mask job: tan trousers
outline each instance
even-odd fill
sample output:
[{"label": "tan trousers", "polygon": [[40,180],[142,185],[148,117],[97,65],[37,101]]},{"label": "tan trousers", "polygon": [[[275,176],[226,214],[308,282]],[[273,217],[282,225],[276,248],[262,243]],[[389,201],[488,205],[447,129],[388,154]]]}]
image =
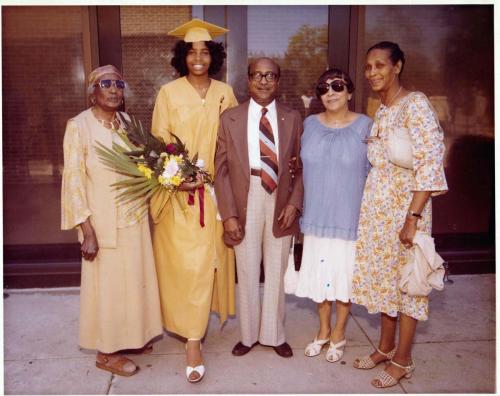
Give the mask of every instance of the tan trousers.
[{"label": "tan trousers", "polygon": [[[251,176],[248,196],[247,215],[245,230],[245,236],[242,242],[235,247],[238,281],[239,300],[238,305],[239,310],[238,314],[241,333],[241,342],[248,347],[259,341],[262,345],[276,346],[285,342],[284,322],[285,312],[285,300],[283,284],[283,278],[286,267],[291,240],[291,236],[275,238],[272,232],[276,193],[268,194],[261,185],[261,179],[257,176]],[[261,307],[259,291],[260,264],[263,258],[265,280],[263,298]]]}]

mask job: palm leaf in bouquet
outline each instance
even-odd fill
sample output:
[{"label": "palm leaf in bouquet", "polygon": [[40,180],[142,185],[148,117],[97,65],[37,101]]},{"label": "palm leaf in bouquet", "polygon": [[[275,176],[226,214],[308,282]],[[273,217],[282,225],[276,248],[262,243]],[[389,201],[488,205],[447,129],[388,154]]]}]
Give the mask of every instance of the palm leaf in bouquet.
[{"label": "palm leaf in bouquet", "polygon": [[183,212],[187,213],[186,195],[175,194],[183,182],[195,180],[197,175],[201,175],[205,183],[213,185],[213,180],[209,174],[204,168],[204,162],[198,158],[198,153],[190,159],[187,147],[178,136],[172,133],[174,141],[166,144],[163,139],[143,130],[142,124],[133,117],[126,119],[118,112],[124,131],[117,133],[121,140],[120,144],[114,142],[111,149],[97,142],[95,147],[101,161],[110,169],[126,177],[119,180],[112,184],[113,188],[117,190],[117,201],[127,205],[132,210],[144,210],[144,203],[158,191],[165,191],[168,195],[173,194],[183,209]]},{"label": "palm leaf in bouquet", "polygon": [[129,176],[141,177],[144,176],[137,167],[134,162],[130,160],[129,156],[126,155],[123,147],[114,143],[113,145],[113,149],[108,148],[101,143],[96,141],[95,149],[102,162],[106,165],[112,170],[116,171],[119,173]]},{"label": "palm leaf in bouquet", "polygon": [[120,113],[120,118],[127,135],[121,136],[123,140],[130,143],[131,150],[125,153],[127,155],[133,158],[141,158],[150,169],[155,169],[159,159],[160,154],[165,151],[165,142],[161,137],[157,137],[150,133],[144,131],[143,127],[141,122],[137,120],[132,116],[130,120],[126,120]]}]

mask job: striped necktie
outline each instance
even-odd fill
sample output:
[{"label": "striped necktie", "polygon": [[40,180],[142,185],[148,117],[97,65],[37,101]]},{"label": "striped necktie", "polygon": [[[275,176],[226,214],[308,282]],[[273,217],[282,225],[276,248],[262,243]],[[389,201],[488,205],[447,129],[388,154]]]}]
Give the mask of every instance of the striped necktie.
[{"label": "striped necktie", "polygon": [[266,191],[271,194],[277,188],[278,162],[274,138],[271,124],[265,115],[268,110],[265,106],[262,110],[262,114],[259,125],[259,138],[261,161],[261,184]]}]

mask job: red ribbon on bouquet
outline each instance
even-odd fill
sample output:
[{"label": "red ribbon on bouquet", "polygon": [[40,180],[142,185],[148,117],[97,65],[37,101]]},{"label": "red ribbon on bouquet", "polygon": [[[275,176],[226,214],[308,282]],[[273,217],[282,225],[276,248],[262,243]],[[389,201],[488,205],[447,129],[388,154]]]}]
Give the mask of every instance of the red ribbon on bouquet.
[{"label": "red ribbon on bouquet", "polygon": [[197,188],[197,189],[193,191],[189,191],[188,196],[188,205],[192,205],[191,206],[195,204],[195,192],[198,191],[199,202],[200,210],[200,223],[201,227],[205,227],[204,218],[204,193],[205,191],[204,186],[202,186]]}]

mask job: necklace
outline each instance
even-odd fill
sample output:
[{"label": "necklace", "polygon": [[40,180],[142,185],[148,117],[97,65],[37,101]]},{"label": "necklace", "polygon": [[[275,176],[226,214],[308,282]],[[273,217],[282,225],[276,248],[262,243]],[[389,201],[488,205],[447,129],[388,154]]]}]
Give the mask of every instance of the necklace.
[{"label": "necklace", "polygon": [[345,124],[345,121],[346,123],[348,113],[343,114],[340,118],[336,119],[331,119],[329,120],[326,116],[326,112],[325,115],[325,124],[331,127],[337,128]]},{"label": "necklace", "polygon": [[95,118],[101,125],[107,129],[111,129],[111,130],[115,131],[119,129],[120,124],[117,118],[116,113],[114,113],[113,119],[110,121],[104,119],[98,118],[94,109],[93,107],[92,112]]},{"label": "necklace", "polygon": [[387,105],[384,106],[389,107],[390,107],[401,91],[402,89],[402,84],[399,89],[396,93],[391,99],[392,100],[388,101]]}]

